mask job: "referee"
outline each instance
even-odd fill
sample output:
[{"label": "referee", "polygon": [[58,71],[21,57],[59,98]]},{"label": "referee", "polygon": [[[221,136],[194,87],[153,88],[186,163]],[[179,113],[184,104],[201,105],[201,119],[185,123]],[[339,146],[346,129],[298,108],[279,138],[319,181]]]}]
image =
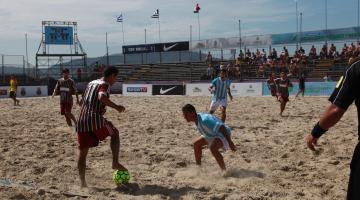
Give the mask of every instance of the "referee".
[{"label": "referee", "polygon": [[[345,77],[341,77],[334,91],[328,100],[332,103],[326,110],[318,123],[314,127],[311,133],[306,137],[307,145],[311,150],[315,150],[314,146],[317,144],[317,140],[331,127],[335,125],[341,118],[348,108],[354,101],[357,108],[358,114],[358,124],[360,120],[360,60],[358,57],[350,66],[346,72]],[[360,143],[358,143],[355,148],[351,163],[350,164],[350,177],[348,185],[347,200],[360,200]],[[358,125],[358,134],[359,136],[358,141],[360,138],[360,125]]]}]

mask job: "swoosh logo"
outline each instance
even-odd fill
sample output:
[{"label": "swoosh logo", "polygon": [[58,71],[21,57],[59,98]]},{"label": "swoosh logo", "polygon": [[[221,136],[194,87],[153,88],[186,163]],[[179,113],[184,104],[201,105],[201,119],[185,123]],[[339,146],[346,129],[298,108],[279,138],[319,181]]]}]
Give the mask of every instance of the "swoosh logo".
[{"label": "swoosh logo", "polygon": [[168,51],[176,46],[178,43],[175,43],[175,44],[168,47],[167,48],[164,44],[163,50],[165,51]]},{"label": "swoosh logo", "polygon": [[172,90],[178,86],[174,86],[174,87],[169,88],[165,90],[164,91],[162,87],[161,86],[160,93],[162,95]]}]

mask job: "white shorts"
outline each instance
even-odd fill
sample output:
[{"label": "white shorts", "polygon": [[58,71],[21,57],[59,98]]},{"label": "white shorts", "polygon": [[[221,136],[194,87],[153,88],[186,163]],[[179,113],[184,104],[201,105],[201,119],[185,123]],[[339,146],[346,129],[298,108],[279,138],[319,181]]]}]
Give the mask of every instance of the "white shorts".
[{"label": "white shorts", "polygon": [[[220,139],[222,141],[223,145],[223,150],[226,151],[230,149],[229,144],[225,137],[221,137],[217,136],[211,139],[207,138],[203,136],[202,136],[208,143],[208,147],[209,149],[211,145],[216,138]],[[231,136],[231,132],[227,134],[229,135],[230,136]]]},{"label": "white shorts", "polygon": [[215,111],[219,106],[224,108],[225,107],[226,109],[227,105],[227,99],[223,99],[219,100],[215,100],[217,101],[212,100],[211,103],[210,107],[210,111]]}]

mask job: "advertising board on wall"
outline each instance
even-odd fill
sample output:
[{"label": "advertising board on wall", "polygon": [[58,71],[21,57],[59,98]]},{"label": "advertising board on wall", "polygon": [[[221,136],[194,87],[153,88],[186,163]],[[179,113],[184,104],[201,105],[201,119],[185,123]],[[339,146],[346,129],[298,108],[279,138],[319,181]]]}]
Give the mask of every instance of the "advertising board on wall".
[{"label": "advertising board on wall", "polygon": [[230,85],[230,89],[233,96],[261,96],[262,94],[262,83],[233,83]]},{"label": "advertising board on wall", "polygon": [[151,96],[152,94],[152,85],[150,84],[122,84],[123,88],[122,89],[123,95],[128,96]]},{"label": "advertising board on wall", "polygon": [[189,83],[191,84],[186,84],[186,95],[191,96],[210,96],[211,94],[208,89],[210,85],[210,83]]},{"label": "advertising board on wall", "polygon": [[123,46],[123,54],[129,54],[142,53],[161,52],[180,51],[188,51],[189,49],[189,42],[187,41],[181,41],[179,42],[173,42],[161,43],[149,44],[129,45]]},{"label": "advertising board on wall", "polygon": [[[305,91],[304,95],[307,96],[330,96],[335,88],[336,84],[336,82],[305,82]],[[292,95],[296,95],[299,89],[299,84],[297,83],[293,83],[293,87],[291,88],[289,88],[289,94]],[[265,96],[270,95],[270,92],[268,88],[266,83],[263,83],[263,95]]]},{"label": "advertising board on wall", "polygon": [[184,95],[185,93],[185,87],[182,85],[153,85],[153,89],[152,94],[155,95]]},{"label": "advertising board on wall", "polygon": [[[48,96],[48,86],[19,86],[18,85],[16,94],[18,98],[25,97],[43,97]],[[3,86],[5,87],[0,87],[0,98],[5,98],[9,97],[9,87],[7,86]]]}]

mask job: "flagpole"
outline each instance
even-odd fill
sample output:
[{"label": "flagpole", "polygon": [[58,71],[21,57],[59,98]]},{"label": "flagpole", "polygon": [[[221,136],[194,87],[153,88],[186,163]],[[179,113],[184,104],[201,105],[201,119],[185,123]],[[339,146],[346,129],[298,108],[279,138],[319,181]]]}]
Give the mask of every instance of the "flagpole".
[{"label": "flagpole", "polygon": [[159,43],[161,43],[160,30],[160,19],[159,21],[160,17],[159,15],[158,19],[158,23],[159,33],[158,32],[159,36]]},{"label": "flagpole", "polygon": [[122,25],[122,33],[123,45],[125,45],[124,35],[124,31],[123,22],[121,23]]},{"label": "flagpole", "polygon": [[198,39],[200,42],[200,20],[199,13],[201,12],[196,13],[198,14]]}]

